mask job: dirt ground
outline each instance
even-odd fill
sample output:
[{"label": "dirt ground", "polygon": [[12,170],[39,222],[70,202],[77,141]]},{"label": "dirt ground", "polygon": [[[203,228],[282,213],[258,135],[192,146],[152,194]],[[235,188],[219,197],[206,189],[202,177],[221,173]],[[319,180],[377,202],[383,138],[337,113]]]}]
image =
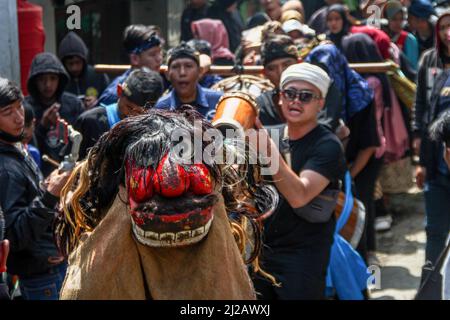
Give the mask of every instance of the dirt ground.
[{"label": "dirt ground", "polygon": [[383,233],[377,233],[377,254],[382,264],[381,271],[381,290],[371,290],[371,299],[380,300],[413,300],[419,286],[421,273],[421,268],[424,262],[425,248],[426,239],[424,230],[425,226],[425,219],[423,199],[423,193],[416,188],[412,188],[407,193],[394,195],[390,195],[390,204],[389,208],[393,215],[393,226],[391,230]]}]

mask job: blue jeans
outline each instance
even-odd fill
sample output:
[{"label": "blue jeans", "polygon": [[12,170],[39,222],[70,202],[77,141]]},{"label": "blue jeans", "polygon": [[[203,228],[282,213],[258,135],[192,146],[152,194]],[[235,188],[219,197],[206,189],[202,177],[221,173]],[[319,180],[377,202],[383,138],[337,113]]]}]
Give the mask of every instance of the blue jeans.
[{"label": "blue jeans", "polygon": [[66,273],[67,267],[67,263],[63,263],[59,265],[51,268],[48,273],[37,275],[30,277],[24,278],[20,278],[19,283],[21,292],[23,299],[28,300],[58,300],[60,292]]},{"label": "blue jeans", "polygon": [[450,178],[442,175],[438,174],[437,178],[426,182],[424,192],[426,216],[427,220],[426,227],[426,234],[427,238],[426,249],[426,260],[430,261],[434,264],[445,247],[446,241],[450,231]]}]

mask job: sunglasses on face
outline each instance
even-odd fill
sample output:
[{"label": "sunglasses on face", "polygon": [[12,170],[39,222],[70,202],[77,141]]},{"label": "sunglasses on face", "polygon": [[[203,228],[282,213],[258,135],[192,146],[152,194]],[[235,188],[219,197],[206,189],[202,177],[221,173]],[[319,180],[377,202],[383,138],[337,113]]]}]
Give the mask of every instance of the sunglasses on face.
[{"label": "sunglasses on face", "polygon": [[281,93],[288,101],[295,101],[297,98],[300,102],[304,103],[308,103],[312,101],[314,99],[321,99],[321,97],[317,95],[310,91],[304,90],[298,91],[294,89],[285,89],[287,90],[282,90]]}]

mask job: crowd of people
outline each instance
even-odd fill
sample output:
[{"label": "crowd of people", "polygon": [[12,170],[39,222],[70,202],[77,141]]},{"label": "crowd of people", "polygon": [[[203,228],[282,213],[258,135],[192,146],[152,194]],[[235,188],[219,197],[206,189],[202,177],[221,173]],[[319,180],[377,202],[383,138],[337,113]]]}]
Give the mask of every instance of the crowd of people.
[{"label": "crowd of people", "polygon": [[[274,87],[254,97],[259,110],[255,127],[264,132],[272,161],[279,161],[279,170],[270,178],[282,198],[276,212],[265,221],[260,261],[263,268],[283,285],[278,286],[256,275],[251,278],[260,299],[321,299],[340,296],[339,283],[334,279],[334,292],[327,292],[337,220],[334,214],[337,191],[342,190],[347,171],[352,179],[354,196],[364,204],[366,217],[360,241],[355,249],[362,265],[381,265],[377,257],[377,232],[391,229],[392,217],[387,210],[388,194],[383,195],[383,169],[406,158],[416,165],[415,177],[418,187],[423,188],[426,211],[426,256],[422,276],[424,284],[446,248],[450,229],[450,155],[449,121],[442,123],[442,119],[450,105],[450,11],[438,11],[429,0],[391,1],[380,4],[382,16],[378,28],[367,23],[369,16],[359,1],[329,0],[324,1],[260,0],[261,10],[244,21],[239,12],[239,0],[190,0],[181,17],[181,44],[167,49],[159,27],[152,25],[129,25],[123,32],[123,46],[128,55],[130,68],[110,81],[110,76],[96,72],[88,62],[89,49],[75,32],[68,32],[59,45],[58,56],[47,51],[34,57],[27,83],[28,96],[23,97],[19,87],[8,79],[0,79],[0,202],[0,272],[7,272],[0,287],[0,297],[18,282],[23,299],[57,299],[67,270],[67,258],[59,251],[53,235],[54,219],[58,215],[60,194],[70,174],[55,167],[72,151],[65,127],[70,125],[83,136],[78,159],[83,160],[102,135],[124,119],[144,114],[151,109],[175,111],[184,105],[190,105],[209,122],[214,118],[217,104],[225,92],[211,88],[224,78],[207,72],[210,65],[233,66],[263,66],[263,75]],[[417,84],[412,104],[403,99],[402,87],[394,86],[392,75],[379,71],[359,73],[350,67],[352,63],[380,63],[394,61],[402,82]],[[279,150],[264,129],[277,128],[283,137]],[[323,195],[332,197],[332,205],[325,203],[321,211],[313,213],[313,203]],[[357,294],[351,297],[368,297],[366,284],[361,282],[353,288]],[[429,128],[437,120],[441,124],[430,137]],[[414,175],[406,170],[401,173],[412,181]],[[160,71],[163,64],[167,64],[167,72]]]}]

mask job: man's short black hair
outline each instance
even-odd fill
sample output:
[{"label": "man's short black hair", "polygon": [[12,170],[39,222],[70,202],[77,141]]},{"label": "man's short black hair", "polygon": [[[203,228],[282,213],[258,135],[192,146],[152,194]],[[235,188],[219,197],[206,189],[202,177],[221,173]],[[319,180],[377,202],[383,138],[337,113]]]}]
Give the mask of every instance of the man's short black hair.
[{"label": "man's short black hair", "polygon": [[208,41],[201,39],[192,39],[187,42],[187,45],[191,47],[193,49],[197,51],[201,54],[205,54],[211,57],[212,52],[211,51],[211,45]]},{"label": "man's short black hair", "polygon": [[22,101],[23,99],[23,95],[18,85],[12,81],[8,79],[4,78],[0,78],[0,108],[6,107],[7,106],[17,101]]},{"label": "man's short black hair", "polygon": [[446,147],[450,147],[450,110],[447,110],[440,115],[431,125],[429,131],[430,137],[433,141],[440,142],[444,142],[446,143]]},{"label": "man's short black hair", "polygon": [[122,85],[122,95],[132,102],[139,106],[146,107],[153,106],[161,96],[163,92],[164,85],[163,80],[159,73],[151,70],[139,70],[141,69],[132,71],[130,74]]},{"label": "man's short black hair", "polygon": [[199,59],[200,53],[196,50],[191,47],[185,42],[181,42],[179,45],[171,49],[168,53],[168,60],[167,64],[170,69],[172,62],[178,59],[187,58],[192,60],[198,65],[196,66],[200,66],[200,61]]},{"label": "man's short black hair", "polygon": [[[133,53],[133,51],[150,41],[154,37],[154,47],[161,44],[156,32],[154,26],[150,26],[139,24],[134,24],[126,27],[124,31],[123,39],[123,43],[125,50],[129,53]],[[153,46],[149,46],[148,50],[150,48]]]},{"label": "man's short black hair", "polygon": [[29,104],[28,103],[24,103],[24,123],[25,127],[29,127],[34,119],[35,119],[35,115],[33,107]]}]

